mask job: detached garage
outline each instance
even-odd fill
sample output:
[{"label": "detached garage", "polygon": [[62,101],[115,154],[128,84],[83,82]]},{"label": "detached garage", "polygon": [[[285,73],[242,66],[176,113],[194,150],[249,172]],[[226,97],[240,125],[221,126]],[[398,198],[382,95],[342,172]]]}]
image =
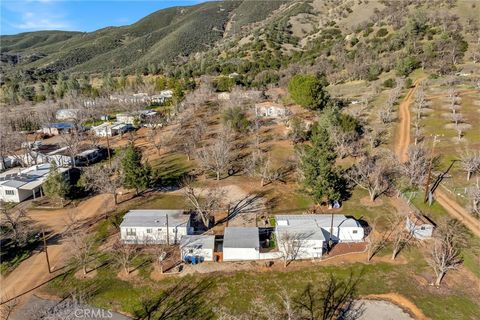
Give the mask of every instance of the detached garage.
[{"label": "detached garage", "polygon": [[223,260],[226,261],[253,260],[258,260],[260,257],[259,248],[260,250],[259,232],[258,228],[254,227],[225,227],[223,246]]}]

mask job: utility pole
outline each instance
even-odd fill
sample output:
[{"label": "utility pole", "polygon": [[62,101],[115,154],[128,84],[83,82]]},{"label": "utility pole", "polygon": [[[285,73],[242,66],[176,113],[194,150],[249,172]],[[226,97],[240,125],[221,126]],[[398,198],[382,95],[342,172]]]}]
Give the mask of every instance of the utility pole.
[{"label": "utility pole", "polygon": [[112,168],[111,161],[110,147],[109,138],[109,133],[107,129],[106,130],[107,149],[107,152],[108,156],[109,166],[110,170]]},{"label": "utility pole", "polygon": [[425,186],[425,191],[424,202],[427,202],[429,198],[429,190],[431,177],[431,173],[433,164],[433,161],[435,146],[438,141],[438,135],[434,135],[433,138],[432,146],[431,151],[427,178]]},{"label": "utility pole", "polygon": [[51,273],[51,269],[50,264],[48,252],[46,239],[44,229],[42,229],[43,242],[44,246],[44,251],[46,255],[46,260],[48,268],[48,272]]},{"label": "utility pole", "polygon": [[167,245],[170,245],[169,232],[169,225],[168,218],[168,214],[166,214],[166,219],[167,235]]}]

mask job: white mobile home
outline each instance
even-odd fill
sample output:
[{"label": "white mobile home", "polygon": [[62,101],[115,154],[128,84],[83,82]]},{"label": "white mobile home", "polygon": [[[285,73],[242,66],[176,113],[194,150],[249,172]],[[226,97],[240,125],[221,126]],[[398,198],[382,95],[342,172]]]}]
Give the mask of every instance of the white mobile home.
[{"label": "white mobile home", "polygon": [[121,239],[124,243],[135,244],[146,244],[150,243],[157,244],[174,244],[179,243],[182,237],[193,233],[193,227],[191,227],[191,216],[189,212],[185,210],[168,210],[158,209],[148,210],[141,209],[137,210],[130,210],[124,217],[120,225]]},{"label": "white mobile home", "polygon": [[215,235],[187,235],[182,237],[180,241],[180,245],[182,260],[187,262],[195,259],[195,260],[199,262],[208,261],[213,261],[214,250],[215,246]]},{"label": "white mobile home", "polygon": [[297,258],[316,258],[321,256],[329,241],[334,243],[349,242],[361,242],[364,238],[364,229],[357,220],[341,215],[326,215],[306,214],[304,215],[276,215],[276,228],[275,232],[278,240],[278,246],[279,250],[286,254],[292,251],[287,242],[292,242],[299,241],[298,248]]},{"label": "white mobile home", "polygon": [[259,230],[255,227],[226,227],[224,232],[223,251],[223,261],[256,260],[260,259],[260,251]]},{"label": "white mobile home", "polygon": [[[0,175],[0,200],[6,202],[14,202],[16,203],[21,202],[31,197],[35,198],[39,195],[42,196],[42,190],[41,188],[44,182],[47,178],[50,170],[50,163],[45,163],[45,164],[33,166],[20,171],[13,169]],[[63,173],[69,170],[66,168],[58,168],[59,172]]]}]

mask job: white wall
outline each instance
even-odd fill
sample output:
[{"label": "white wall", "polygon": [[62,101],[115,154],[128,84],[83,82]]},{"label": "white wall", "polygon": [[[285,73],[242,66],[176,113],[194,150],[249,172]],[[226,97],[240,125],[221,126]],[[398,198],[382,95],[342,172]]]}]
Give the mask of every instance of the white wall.
[{"label": "white wall", "polygon": [[[127,229],[132,229],[129,227],[121,227],[121,237],[122,241],[136,241],[139,243],[167,243],[167,227],[138,227],[134,228],[136,235],[134,236],[127,236]],[[170,240],[170,244],[180,243],[179,242],[182,236],[187,235],[192,233],[192,228],[185,226],[178,227],[169,227],[168,236]],[[152,233],[147,233],[147,229],[152,229]]]},{"label": "white wall", "polygon": [[[364,229],[361,227],[334,227],[333,230],[332,239],[333,241],[344,242],[359,242],[363,240],[364,236]],[[325,229],[329,234],[330,232],[330,228],[325,228]],[[328,241],[328,237],[326,240]]]},{"label": "white wall", "polygon": [[223,260],[226,261],[252,260],[258,260],[260,257],[259,250],[254,248],[225,248],[224,246],[223,251]]},{"label": "white wall", "polygon": [[[18,203],[23,201],[33,196],[33,195],[32,191],[19,189],[14,188],[5,186],[0,186],[0,200],[1,200],[5,202],[11,202]],[[6,194],[6,190],[10,190],[14,191],[14,195],[8,195]]]},{"label": "white wall", "polygon": [[[298,240],[302,242],[301,243],[295,256],[294,260],[320,258],[322,257],[324,248],[324,240],[310,240],[306,239],[304,240]],[[278,248],[281,253],[281,257],[284,257],[287,253],[286,247],[283,243],[282,240],[277,237],[278,241]]]}]

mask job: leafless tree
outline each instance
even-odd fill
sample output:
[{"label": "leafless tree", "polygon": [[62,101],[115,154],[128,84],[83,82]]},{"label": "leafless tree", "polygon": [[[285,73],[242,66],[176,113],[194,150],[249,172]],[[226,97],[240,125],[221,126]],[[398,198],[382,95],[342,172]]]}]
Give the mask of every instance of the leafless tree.
[{"label": "leafless tree", "polygon": [[384,142],[385,136],[387,133],[383,127],[379,127],[375,126],[373,127],[367,127],[366,129],[365,138],[367,142],[371,149],[374,149],[381,145]]},{"label": "leafless tree", "polygon": [[225,173],[229,168],[231,164],[233,159],[232,150],[232,144],[231,133],[227,129],[223,129],[219,136],[217,137],[211,145],[204,147],[200,149],[197,155],[197,159],[201,168],[207,172],[211,172],[215,174],[217,180],[220,180],[221,175]]},{"label": "leafless tree", "polygon": [[394,214],[388,218],[388,222],[390,231],[390,241],[392,245],[392,254],[391,259],[395,260],[399,253],[413,242],[414,239],[413,232],[406,230],[406,217],[398,214]]},{"label": "leafless tree", "polygon": [[370,230],[369,234],[367,238],[367,261],[371,261],[371,259],[383,249],[388,244],[388,240],[392,231],[393,230],[385,230],[381,231],[378,227],[378,219],[375,219],[370,225]]},{"label": "leafless tree", "polygon": [[480,152],[473,151],[469,150],[464,150],[460,155],[462,169],[467,173],[467,181],[471,180],[471,176],[480,170]]},{"label": "leafless tree", "polygon": [[458,127],[458,125],[464,121],[464,119],[463,115],[457,112],[458,113],[453,113],[450,115],[451,121],[451,122],[455,124],[456,127]]},{"label": "leafless tree", "polygon": [[71,159],[71,166],[75,168],[75,156],[80,152],[80,148],[83,140],[83,134],[80,129],[74,129],[68,133],[64,133],[60,134],[61,142],[62,145],[67,148],[67,151]]},{"label": "leafless tree", "polygon": [[135,244],[123,244],[119,239],[113,246],[113,258],[117,264],[121,267],[127,276],[130,272],[130,267],[133,260],[137,257],[139,253],[138,249]]},{"label": "leafless tree", "polygon": [[468,189],[468,196],[471,202],[471,204],[470,209],[473,214],[478,217],[480,216],[480,185],[478,181],[477,182],[477,183],[472,186]]},{"label": "leafless tree", "polygon": [[427,174],[430,161],[427,151],[422,143],[417,145],[410,145],[407,150],[408,160],[404,163],[402,163],[400,169],[403,174],[408,180],[409,186],[417,186],[423,183],[425,179]]},{"label": "leafless tree", "polygon": [[8,208],[2,203],[0,203],[0,225],[6,230],[6,234],[10,237],[13,243],[15,248],[20,247],[25,245],[29,237],[33,231],[32,226],[32,222],[27,213],[25,209]]},{"label": "leafless tree", "polygon": [[253,177],[259,177],[261,180],[261,185],[262,187],[281,178],[281,172],[280,168],[275,168],[273,167],[270,155],[265,153],[260,150],[254,150],[246,159],[244,167],[246,172],[248,176]]},{"label": "leafless tree", "polygon": [[94,247],[94,239],[87,234],[83,231],[76,228],[70,232],[68,237],[72,254],[77,263],[81,266],[83,271],[83,275],[87,275],[88,269],[87,271],[88,263],[90,262]]},{"label": "leafless tree", "polygon": [[118,203],[118,190],[122,185],[122,181],[120,171],[120,165],[119,161],[116,157],[112,162],[112,166],[111,167],[104,165],[99,165],[88,167],[84,170],[82,177],[82,181],[84,185],[87,189],[92,190],[99,193],[104,193],[113,195],[115,205],[119,204]]},{"label": "leafless tree", "polygon": [[439,286],[447,272],[451,270],[457,269],[459,265],[463,262],[461,255],[461,249],[465,244],[465,240],[463,236],[464,231],[460,222],[456,220],[446,219],[438,223],[438,224],[434,232],[434,237],[430,247],[428,262],[434,271],[436,276],[435,285]]},{"label": "leafless tree", "polygon": [[195,188],[193,184],[193,179],[189,178],[185,178],[183,181],[183,191],[185,196],[196,211],[197,215],[204,225],[205,227],[209,228],[211,219],[216,211],[220,209],[223,201],[225,197],[225,190],[219,188],[201,189]]},{"label": "leafless tree", "polygon": [[280,252],[282,253],[282,259],[284,263],[285,268],[293,261],[297,259],[304,249],[305,244],[305,240],[310,235],[306,234],[296,233],[284,231],[279,234],[277,239]]},{"label": "leafless tree", "polygon": [[370,196],[371,201],[375,201],[378,196],[388,191],[392,184],[395,177],[395,171],[389,160],[381,159],[377,156],[367,156],[359,162],[352,168],[351,168],[347,174],[347,178],[360,187],[368,191]]}]

